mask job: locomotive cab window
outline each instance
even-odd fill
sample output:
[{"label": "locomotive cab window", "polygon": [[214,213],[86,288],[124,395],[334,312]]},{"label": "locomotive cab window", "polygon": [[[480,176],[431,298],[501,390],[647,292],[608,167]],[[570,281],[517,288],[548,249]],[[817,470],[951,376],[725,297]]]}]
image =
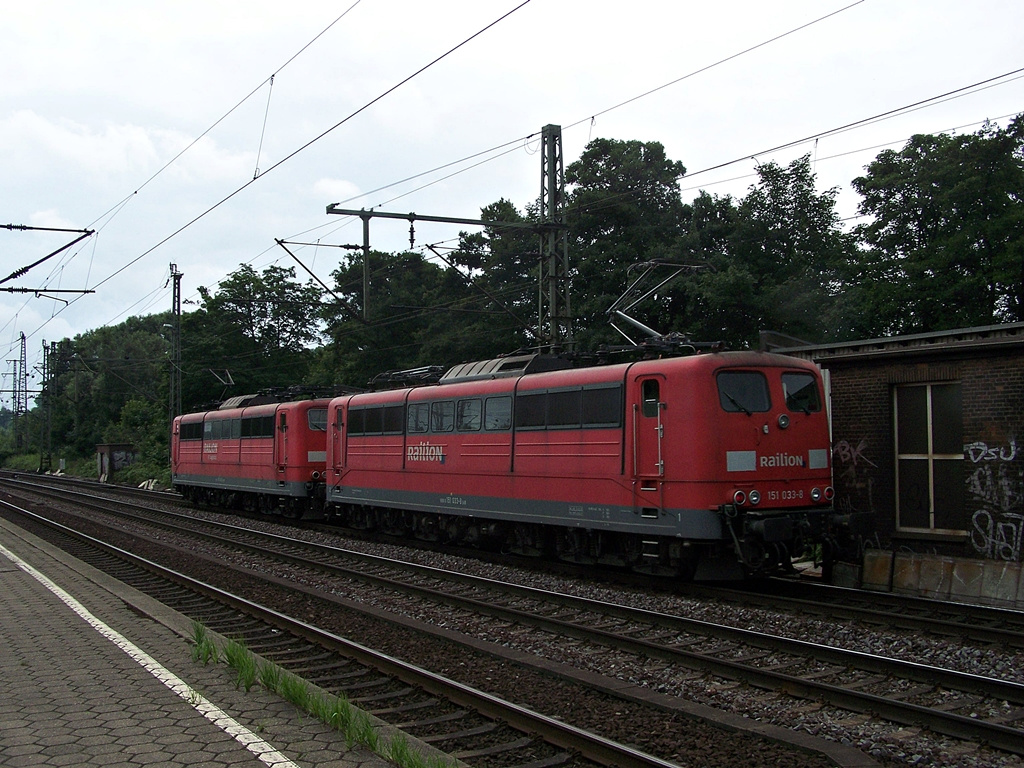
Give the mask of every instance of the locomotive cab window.
[{"label": "locomotive cab window", "polygon": [[755,412],[766,412],[770,410],[771,404],[767,380],[762,373],[755,371],[723,371],[717,374],[717,383],[721,407],[728,412],[741,412],[749,415]]},{"label": "locomotive cab window", "polygon": [[806,414],[821,411],[821,401],[815,377],[808,373],[787,372],[782,374],[782,382],[787,408],[794,412],[802,412]]},{"label": "locomotive cab window", "polygon": [[307,418],[308,426],[311,431],[327,431],[327,408],[311,408],[307,413]]}]

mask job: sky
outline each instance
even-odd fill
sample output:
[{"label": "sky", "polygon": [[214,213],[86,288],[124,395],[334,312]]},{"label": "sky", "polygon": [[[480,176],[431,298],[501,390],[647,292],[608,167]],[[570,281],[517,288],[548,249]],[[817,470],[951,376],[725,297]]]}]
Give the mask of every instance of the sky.
[{"label": "sky", "polygon": [[[855,225],[858,199],[849,184],[882,149],[899,149],[916,133],[975,132],[986,118],[1003,125],[1024,109],[1024,4],[1014,0],[720,0],[716,3],[661,0],[364,0],[272,2],[113,0],[0,0],[0,281],[0,404],[9,406],[12,375],[24,334],[29,368],[40,364],[42,344],[171,308],[170,264],[182,274],[183,311],[195,309],[199,285],[212,289],[241,265],[294,267],[302,281],[309,276],[275,241],[284,239],[301,262],[325,282],[345,251],[331,245],[362,243],[360,219],[326,214],[326,206],[477,219],[482,207],[505,197],[522,210],[541,192],[540,129],[547,124],[562,126],[563,164],[570,165],[593,138],[660,142],[688,171],[679,184],[685,200],[701,192],[742,197],[755,180],[758,163],[786,163],[810,153],[820,192],[837,187],[839,215]],[[409,226],[402,220],[375,219],[370,224],[372,248],[390,252],[409,248]],[[465,225],[418,223],[414,248],[454,242]],[[20,227],[96,230],[94,234],[14,278],[3,279],[57,251],[79,235]]]}]

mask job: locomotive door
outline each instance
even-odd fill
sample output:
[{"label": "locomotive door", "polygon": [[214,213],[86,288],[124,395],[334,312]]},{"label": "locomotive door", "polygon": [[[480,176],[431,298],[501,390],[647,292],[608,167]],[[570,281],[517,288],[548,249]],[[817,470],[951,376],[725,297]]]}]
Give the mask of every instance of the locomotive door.
[{"label": "locomotive door", "polygon": [[665,476],[665,458],[663,450],[664,433],[663,412],[665,405],[662,399],[664,379],[659,376],[646,376],[635,379],[635,396],[633,400],[633,422],[634,470],[638,480],[652,479],[652,483],[641,482],[641,486],[646,486],[650,489],[656,489],[656,482]]},{"label": "locomotive door", "polygon": [[278,472],[284,472],[288,462],[288,441],[287,412],[283,411],[278,411],[278,415],[279,423],[277,431],[278,435],[274,442],[277,447],[277,452],[276,461]]}]

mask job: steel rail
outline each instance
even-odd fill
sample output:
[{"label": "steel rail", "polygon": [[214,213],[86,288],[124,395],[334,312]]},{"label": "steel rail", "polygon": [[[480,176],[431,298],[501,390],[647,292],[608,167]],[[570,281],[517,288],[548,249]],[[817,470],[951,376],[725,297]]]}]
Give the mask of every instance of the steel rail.
[{"label": "steel rail", "polygon": [[6,501],[0,500],[0,505],[160,576],[310,641],[323,645],[359,662],[465,706],[471,707],[487,717],[505,721],[517,730],[538,735],[545,741],[565,749],[572,749],[587,758],[604,765],[626,768],[679,768],[675,764],[593,734],[395,658],[262,605],[87,535]]}]

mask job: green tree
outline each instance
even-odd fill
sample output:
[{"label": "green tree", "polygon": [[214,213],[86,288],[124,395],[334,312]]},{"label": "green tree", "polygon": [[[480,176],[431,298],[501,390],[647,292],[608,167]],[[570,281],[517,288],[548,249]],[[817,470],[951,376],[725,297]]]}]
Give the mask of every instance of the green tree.
[{"label": "green tree", "polygon": [[901,151],[885,150],[867,168],[867,173],[852,182],[862,198],[859,211],[873,220],[857,231],[870,250],[851,292],[863,313],[875,321],[862,329],[874,335],[931,331],[1024,319],[1024,115],[1018,115],[1005,130],[989,122],[975,134],[914,135]]},{"label": "green tree", "polygon": [[684,247],[693,259],[707,263],[711,268],[695,274],[689,298],[687,331],[696,338],[725,340],[733,347],[754,346],[761,330],[775,331],[813,342],[843,336],[844,322],[840,315],[844,271],[857,259],[856,240],[842,229],[836,209],[837,189],[817,193],[808,155],[784,167],[772,162],[758,167],[758,181],[738,203],[727,197],[712,197],[703,192],[694,202]]},{"label": "green tree", "polygon": [[79,335],[63,351],[59,369],[48,389],[52,410],[51,422],[54,445],[66,447],[80,457],[94,453],[96,444],[104,442],[108,425],[117,422],[126,403],[132,400],[160,405],[164,410],[164,429],[169,429],[167,422],[167,385],[169,369],[168,345],[162,334],[167,315],[130,318],[120,325],[99,328]]},{"label": "green tree", "polygon": [[459,247],[448,256],[449,261],[463,271],[468,292],[462,323],[466,334],[473,340],[471,348],[465,351],[478,359],[485,359],[536,344],[538,273],[538,235],[532,229],[523,227],[502,227],[496,222],[528,224],[536,218],[529,210],[526,216],[504,198],[481,209],[481,220],[497,223],[472,233],[460,232]]},{"label": "green tree", "polygon": [[345,260],[334,273],[336,301],[331,302],[328,330],[331,343],[318,360],[315,377],[318,382],[358,387],[366,386],[370,379],[380,373],[426,366],[444,366],[474,358],[478,347],[464,325],[465,318],[477,311],[478,295],[469,291],[464,278],[457,270],[440,265],[416,253],[393,254],[370,252],[370,320],[363,321],[363,265],[361,256]]},{"label": "green tree", "polygon": [[322,289],[312,281],[302,284],[295,281],[295,268],[268,267],[260,274],[244,263],[212,292],[203,286],[198,289],[202,300],[199,309],[182,317],[182,399],[186,410],[228,396],[246,394],[273,388],[285,388],[306,382],[316,343],[322,340],[325,306],[321,301]]},{"label": "green tree", "polygon": [[577,339],[581,349],[601,341],[620,341],[611,329],[605,312],[629,285],[629,268],[639,262],[678,258],[678,242],[686,230],[687,210],[680,198],[679,179],[685,172],[684,164],[668,159],[661,143],[598,139],[589,143],[579,159],[566,168],[567,212],[574,309],[579,329]]}]

